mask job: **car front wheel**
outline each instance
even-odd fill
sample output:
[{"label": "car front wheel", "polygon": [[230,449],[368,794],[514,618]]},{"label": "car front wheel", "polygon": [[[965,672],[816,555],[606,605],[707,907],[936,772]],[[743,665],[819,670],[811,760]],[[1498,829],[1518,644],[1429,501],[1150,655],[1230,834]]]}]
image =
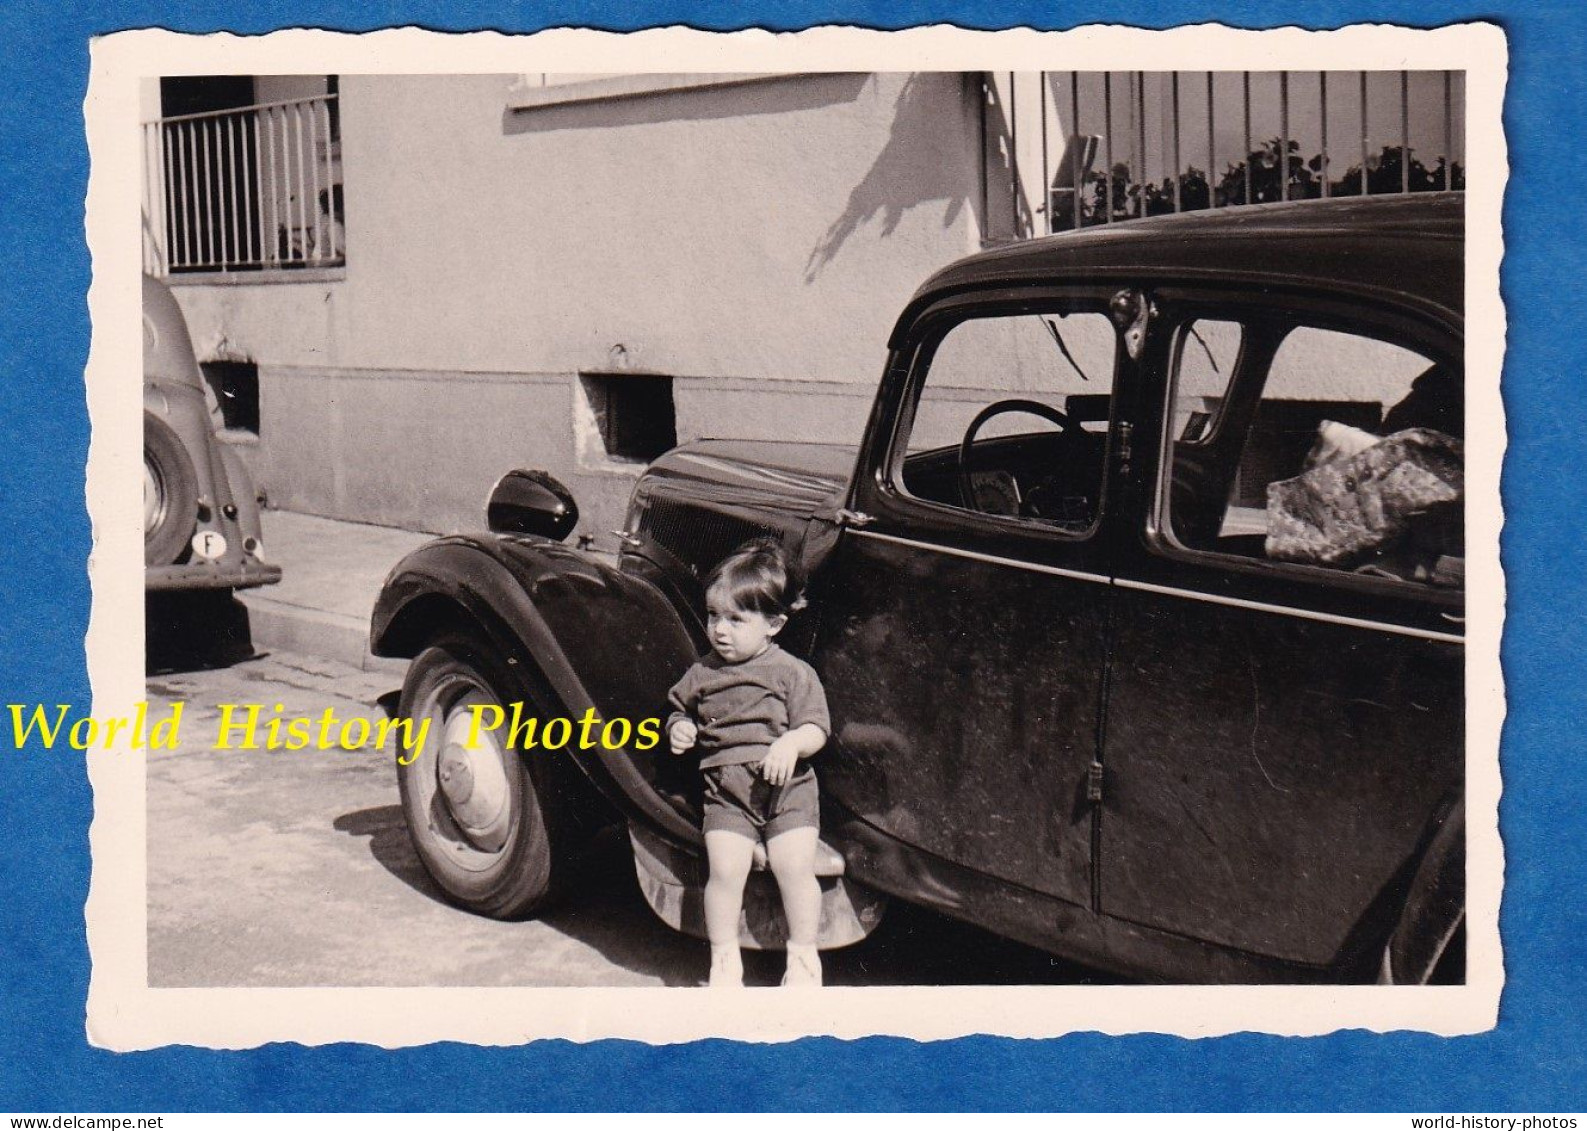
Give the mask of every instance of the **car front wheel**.
[{"label": "car front wheel", "polygon": [[552,754],[533,764],[508,746],[506,728],[488,729],[483,725],[496,716],[483,708],[498,707],[510,718],[513,702],[523,702],[524,718],[549,706],[513,670],[518,666],[488,641],[467,634],[441,638],[414,658],[403,685],[398,717],[411,720],[415,736],[426,723],[423,742],[397,751],[399,787],[405,819],[417,853],[429,873],[450,900],[471,911],[496,918],[518,918],[540,911],[556,896],[565,863],[563,816],[554,810]]}]

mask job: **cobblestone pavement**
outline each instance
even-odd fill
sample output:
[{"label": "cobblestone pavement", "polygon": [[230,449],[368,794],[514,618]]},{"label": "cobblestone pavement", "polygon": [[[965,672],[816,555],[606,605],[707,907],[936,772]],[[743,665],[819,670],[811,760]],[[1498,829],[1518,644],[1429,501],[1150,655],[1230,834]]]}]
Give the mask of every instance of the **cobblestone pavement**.
[{"label": "cobblestone pavement", "polygon": [[[148,772],[149,982],[153,986],[615,986],[700,984],[706,970],[705,944],[676,934],[653,917],[638,891],[625,838],[615,831],[596,841],[566,902],[538,921],[503,923],[468,914],[444,902],[411,849],[400,811],[391,755],[373,750],[216,750],[221,704],[263,703],[267,718],[279,702],[283,715],[378,721],[385,716],[374,701],[395,686],[391,676],[281,652],[213,668],[190,663],[148,677],[151,712],[164,716],[159,704],[185,703],[179,749],[150,753]],[[1087,972],[983,932],[895,903],[881,928],[865,943],[827,955],[827,977],[832,984],[1054,983],[1090,980]],[[781,955],[749,955],[750,984],[775,984],[781,972]]]}]

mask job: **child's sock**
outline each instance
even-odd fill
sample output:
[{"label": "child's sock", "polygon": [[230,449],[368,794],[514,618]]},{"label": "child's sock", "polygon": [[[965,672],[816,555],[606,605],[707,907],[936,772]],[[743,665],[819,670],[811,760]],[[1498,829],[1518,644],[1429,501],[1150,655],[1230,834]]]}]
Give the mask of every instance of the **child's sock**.
[{"label": "child's sock", "polygon": [[713,988],[734,987],[743,987],[743,967],[740,949],[736,943],[727,945],[713,945],[711,949],[711,965],[708,985]]},{"label": "child's sock", "polygon": [[782,985],[789,986],[818,987],[822,985],[822,972],[818,949],[812,945],[788,944],[787,949],[787,966]]}]

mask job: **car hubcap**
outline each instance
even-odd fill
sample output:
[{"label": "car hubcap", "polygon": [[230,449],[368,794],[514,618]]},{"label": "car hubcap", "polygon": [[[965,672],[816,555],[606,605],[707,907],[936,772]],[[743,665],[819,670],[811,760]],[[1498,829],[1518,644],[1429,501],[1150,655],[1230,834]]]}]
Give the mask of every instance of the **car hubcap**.
[{"label": "car hubcap", "polygon": [[446,720],[436,770],[438,785],[450,816],[470,843],[482,851],[499,852],[506,843],[511,824],[510,784],[506,769],[507,753],[491,731],[480,730],[472,750],[467,744],[472,721],[470,696],[459,702]]},{"label": "car hubcap", "polygon": [[165,508],[165,502],[163,485],[157,472],[146,458],[144,466],[144,480],[143,503],[145,533],[146,537],[158,527]]}]

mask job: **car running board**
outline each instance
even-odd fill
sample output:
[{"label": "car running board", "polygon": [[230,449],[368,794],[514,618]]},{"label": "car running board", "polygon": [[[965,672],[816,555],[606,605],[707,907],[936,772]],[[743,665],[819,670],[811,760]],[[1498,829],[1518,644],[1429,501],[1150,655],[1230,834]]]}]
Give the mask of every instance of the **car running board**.
[{"label": "car running board", "polygon": [[[703,892],[708,869],[699,854],[674,844],[647,828],[630,822],[629,831],[639,885],[654,914],[674,929],[699,938],[706,937],[703,913]],[[879,925],[886,905],[886,897],[847,878],[842,854],[824,842],[818,842],[816,873],[823,897],[817,945],[825,950],[860,942]],[[751,949],[783,949],[788,934],[776,881],[762,863],[750,876],[745,888],[744,909],[740,922],[740,944]]]}]

